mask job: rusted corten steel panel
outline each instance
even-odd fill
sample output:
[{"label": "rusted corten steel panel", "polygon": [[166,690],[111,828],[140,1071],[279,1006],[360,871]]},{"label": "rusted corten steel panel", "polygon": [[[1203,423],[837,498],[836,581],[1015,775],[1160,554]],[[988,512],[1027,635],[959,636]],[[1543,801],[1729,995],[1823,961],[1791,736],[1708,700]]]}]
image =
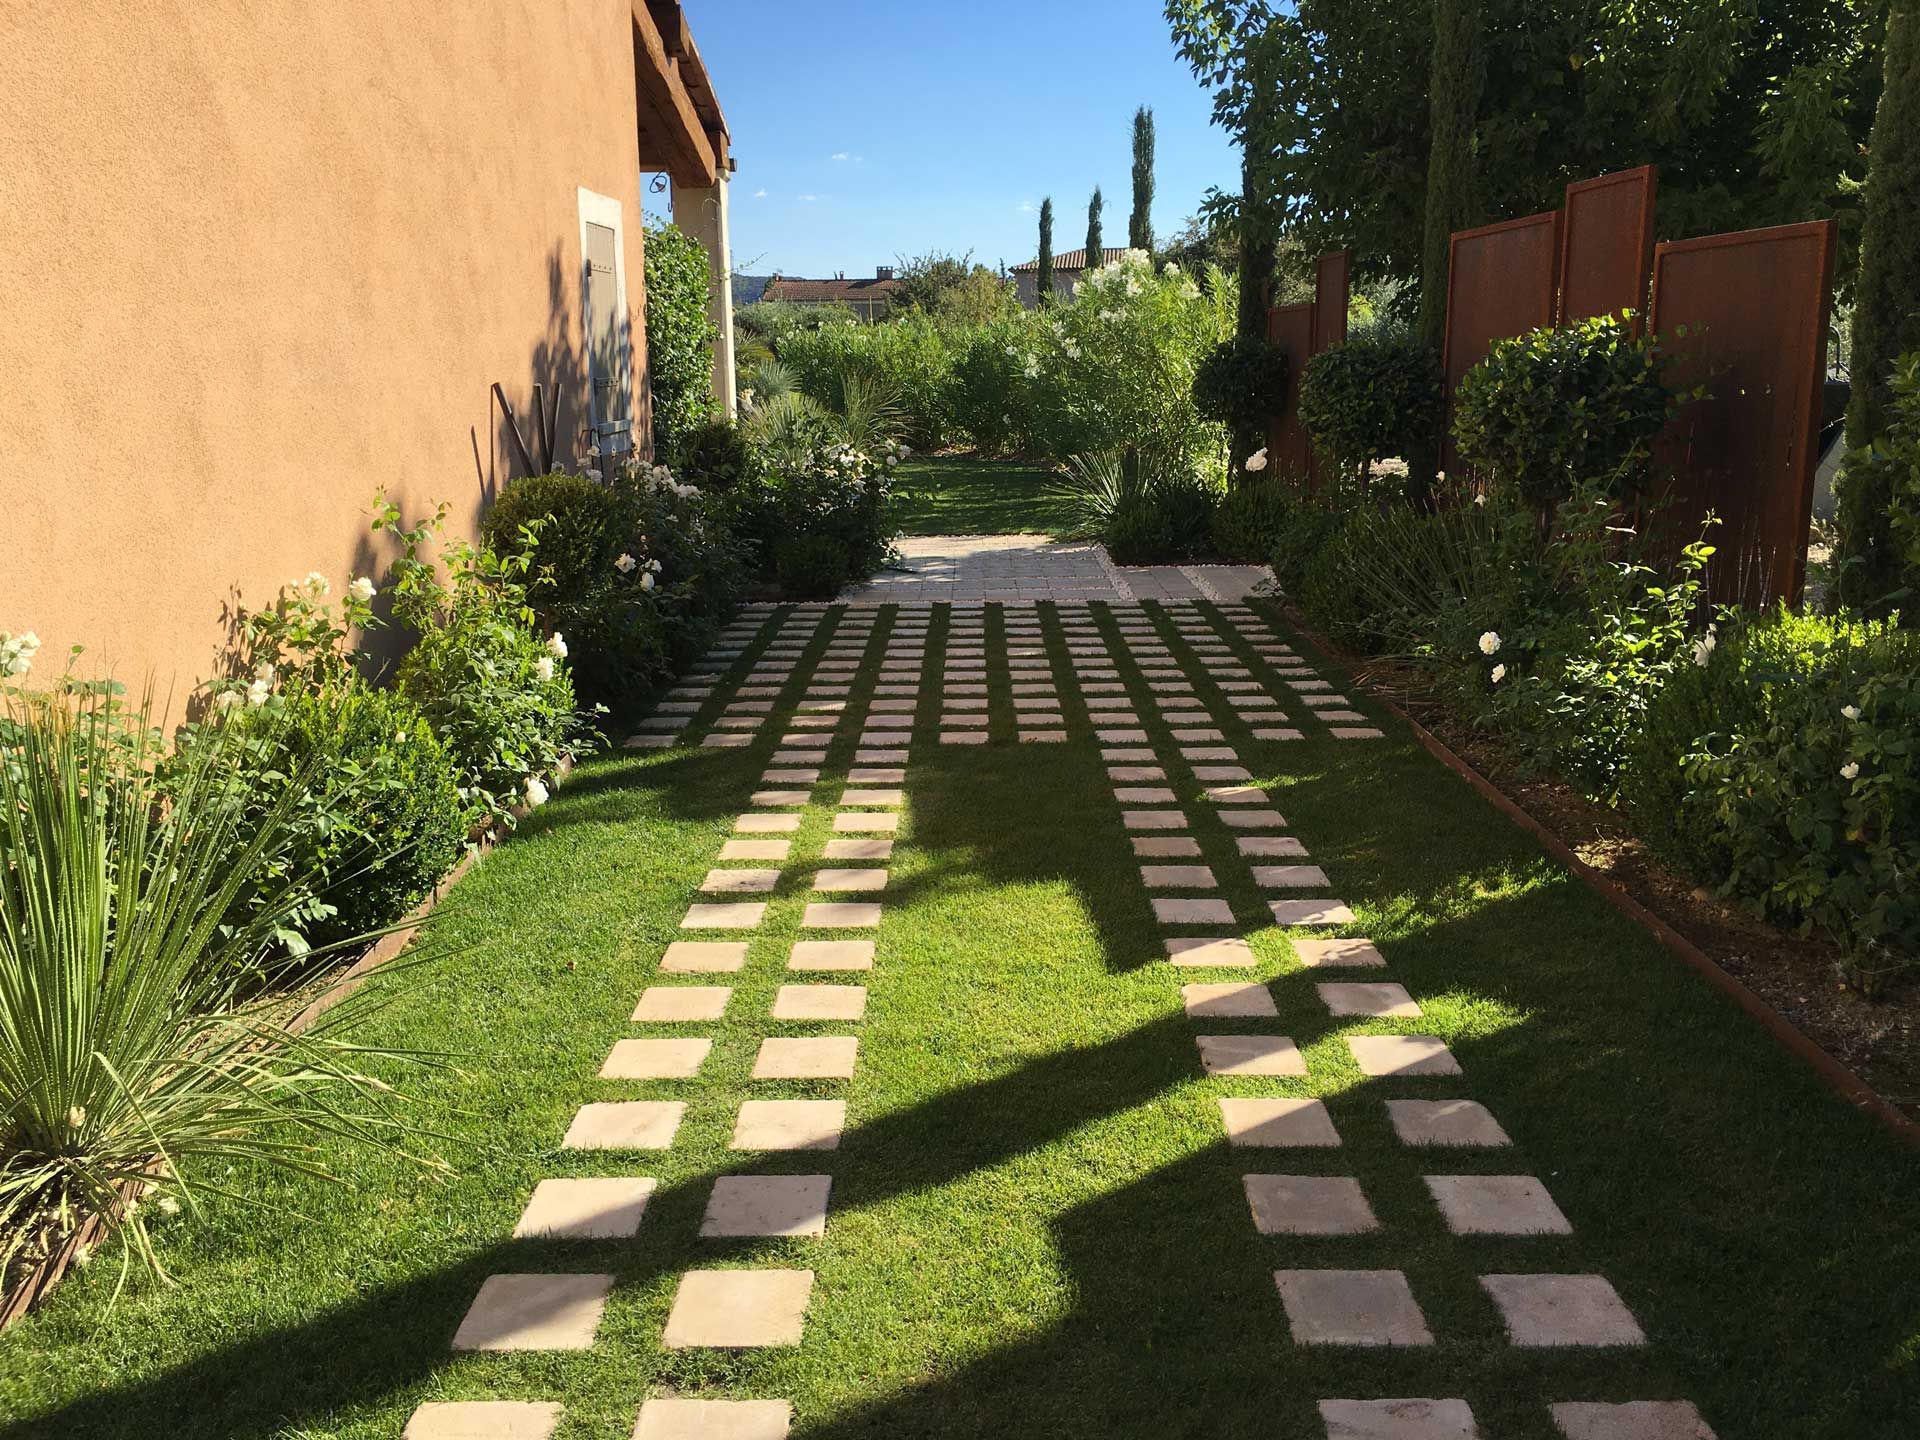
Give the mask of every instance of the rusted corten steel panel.
[{"label": "rusted corten steel panel", "polygon": [[1692,538],[1709,510],[1721,520],[1709,540],[1717,547],[1710,577],[1714,600],[1756,606],[1799,598],[1804,585],[1836,230],[1831,219],[1660,244],[1654,258],[1652,325],[1676,353],[1667,378],[1679,389],[1706,384],[1709,398],[1687,406],[1661,438],[1657,458],[1672,472],[1671,507],[1663,515],[1678,544]]},{"label": "rusted corten steel panel", "polygon": [[1307,478],[1310,458],[1310,449],[1306,434],[1298,419],[1298,374],[1313,351],[1315,302],[1301,302],[1270,309],[1268,313],[1268,340],[1285,348],[1289,361],[1289,375],[1282,412],[1270,421],[1268,433],[1268,456],[1272,470],[1292,481]]},{"label": "rusted corten steel panel", "polygon": [[1649,165],[1567,185],[1565,192],[1560,265],[1560,324],[1631,309],[1643,323],[1653,249],[1657,167]]},{"label": "rusted corten steel panel", "polygon": [[1556,323],[1561,214],[1557,210],[1452,234],[1450,248],[1446,329],[1443,361],[1448,408],[1448,433],[1444,448],[1443,469],[1456,469],[1451,436],[1453,397],[1465,372],[1486,355],[1492,342]]},{"label": "rusted corten steel panel", "polygon": [[1334,344],[1345,342],[1347,335],[1352,250],[1343,249],[1320,257],[1317,263],[1312,353],[1316,354]]}]

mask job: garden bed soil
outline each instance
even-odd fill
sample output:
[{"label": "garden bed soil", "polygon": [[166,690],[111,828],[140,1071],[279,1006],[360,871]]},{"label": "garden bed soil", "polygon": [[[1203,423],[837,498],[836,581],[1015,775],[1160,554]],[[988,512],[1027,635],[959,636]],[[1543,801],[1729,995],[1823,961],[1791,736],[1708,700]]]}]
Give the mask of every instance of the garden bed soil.
[{"label": "garden bed soil", "polygon": [[1592,801],[1564,782],[1531,770],[1499,738],[1471,728],[1413,683],[1413,676],[1397,666],[1348,658],[1356,683],[1392,701],[1567,846],[1578,858],[1669,925],[1906,1116],[1920,1122],[1920,983],[1898,981],[1883,995],[1870,999],[1841,978],[1841,951],[1821,938],[1783,930],[1675,872],[1634,835],[1620,812]]}]

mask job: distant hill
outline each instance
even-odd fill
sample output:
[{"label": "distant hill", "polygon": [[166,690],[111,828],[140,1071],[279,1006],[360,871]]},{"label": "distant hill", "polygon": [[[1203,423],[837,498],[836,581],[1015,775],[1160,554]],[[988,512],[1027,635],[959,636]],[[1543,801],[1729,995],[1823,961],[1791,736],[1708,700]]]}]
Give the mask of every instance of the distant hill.
[{"label": "distant hill", "polygon": [[731,276],[733,304],[738,307],[757,303],[761,298],[768,284],[773,277],[769,275],[747,275],[735,273]]}]

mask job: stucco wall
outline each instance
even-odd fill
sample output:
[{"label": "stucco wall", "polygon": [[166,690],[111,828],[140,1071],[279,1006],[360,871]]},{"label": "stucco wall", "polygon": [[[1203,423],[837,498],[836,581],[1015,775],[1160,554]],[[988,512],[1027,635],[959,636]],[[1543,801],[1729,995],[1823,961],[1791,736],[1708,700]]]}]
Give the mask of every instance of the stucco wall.
[{"label": "stucco wall", "polygon": [[219,663],[225,607],[267,603],[280,583],[317,568],[335,580],[384,568],[391,555],[366,533],[370,500],[384,485],[415,513],[444,498],[467,529],[510,469],[506,443],[489,406],[489,384],[500,380],[529,430],[531,384],[560,381],[565,455],[586,418],[577,186],[620,199],[636,368],[643,321],[638,151],[629,0],[145,0],[0,1],[0,630],[38,629],[46,669],[73,643],[88,647],[87,668],[183,691]]}]

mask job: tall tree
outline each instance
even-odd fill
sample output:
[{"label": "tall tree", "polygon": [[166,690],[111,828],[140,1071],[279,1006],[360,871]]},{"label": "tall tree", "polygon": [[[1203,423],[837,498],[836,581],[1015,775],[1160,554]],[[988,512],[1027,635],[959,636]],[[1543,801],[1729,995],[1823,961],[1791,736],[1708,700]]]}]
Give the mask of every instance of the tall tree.
[{"label": "tall tree", "polygon": [[[1846,421],[1849,446],[1862,447],[1885,431],[1891,395],[1889,378],[1893,362],[1903,353],[1920,350],[1920,0],[1890,0],[1884,50],[1884,82],[1869,142],[1870,167],[1864,193],[1865,212],[1852,334],[1851,378],[1853,390]],[[1871,608],[1901,587],[1902,562],[1896,551],[1891,522],[1894,499],[1887,465],[1850,462],[1840,481],[1838,498],[1840,599]],[[1902,614],[1920,616],[1920,599],[1903,599]]]},{"label": "tall tree", "polygon": [[1148,250],[1152,248],[1151,208],[1154,192],[1154,152],[1155,142],[1153,112],[1149,107],[1140,106],[1133,117],[1132,208],[1129,216],[1128,243],[1131,248]]},{"label": "tall tree", "polygon": [[1089,202],[1087,236],[1085,244],[1084,264],[1088,272],[1102,263],[1104,255],[1102,228],[1102,217],[1103,199],[1100,187],[1096,185]]},{"label": "tall tree", "polygon": [[1039,214],[1039,234],[1036,273],[1036,301],[1041,308],[1049,307],[1053,303],[1054,267],[1052,239],[1053,211],[1050,197],[1045,197],[1042,202]]},{"label": "tall tree", "polygon": [[1419,323],[1420,338],[1437,354],[1444,342],[1450,234],[1478,223],[1482,215],[1475,151],[1475,131],[1484,76],[1481,0],[1433,0],[1433,40],[1429,82],[1430,140],[1424,210]]}]

